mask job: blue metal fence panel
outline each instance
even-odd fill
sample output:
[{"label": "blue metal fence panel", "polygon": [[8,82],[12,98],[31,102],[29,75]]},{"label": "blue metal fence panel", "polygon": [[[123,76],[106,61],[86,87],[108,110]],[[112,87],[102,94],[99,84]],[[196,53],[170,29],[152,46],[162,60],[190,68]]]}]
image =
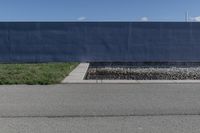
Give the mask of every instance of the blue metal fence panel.
[{"label": "blue metal fence panel", "polygon": [[200,23],[190,22],[0,22],[0,63],[7,63],[40,62],[100,62],[146,62],[200,62]]}]

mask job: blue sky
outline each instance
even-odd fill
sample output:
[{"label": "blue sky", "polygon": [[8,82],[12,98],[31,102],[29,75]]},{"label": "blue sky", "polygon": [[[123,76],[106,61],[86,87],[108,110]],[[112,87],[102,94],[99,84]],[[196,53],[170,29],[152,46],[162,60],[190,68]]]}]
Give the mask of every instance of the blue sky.
[{"label": "blue sky", "polygon": [[148,21],[184,21],[185,16],[185,12],[188,11],[192,21],[200,21],[200,4],[200,0],[0,0],[0,21]]}]

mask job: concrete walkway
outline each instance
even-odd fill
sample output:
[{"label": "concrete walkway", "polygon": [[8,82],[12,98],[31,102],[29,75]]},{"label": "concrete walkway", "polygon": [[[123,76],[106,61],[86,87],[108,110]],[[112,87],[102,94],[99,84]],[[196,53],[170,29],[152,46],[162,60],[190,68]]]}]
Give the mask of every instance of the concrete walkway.
[{"label": "concrete walkway", "polygon": [[87,72],[88,66],[89,68],[89,63],[80,63],[66,78],[61,82],[64,83],[74,83],[78,82],[79,83],[83,82],[83,80]]}]

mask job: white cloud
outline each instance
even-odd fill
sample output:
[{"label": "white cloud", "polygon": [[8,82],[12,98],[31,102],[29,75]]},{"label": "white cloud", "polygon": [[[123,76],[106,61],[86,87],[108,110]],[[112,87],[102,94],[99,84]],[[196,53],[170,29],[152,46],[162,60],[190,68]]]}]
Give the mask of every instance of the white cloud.
[{"label": "white cloud", "polygon": [[191,17],[190,20],[193,21],[200,22],[200,16],[195,16],[197,17]]},{"label": "white cloud", "polygon": [[148,17],[143,17],[139,20],[144,21],[148,21],[149,20]]},{"label": "white cloud", "polygon": [[87,18],[83,16],[76,19],[79,21],[83,21],[87,19]]}]

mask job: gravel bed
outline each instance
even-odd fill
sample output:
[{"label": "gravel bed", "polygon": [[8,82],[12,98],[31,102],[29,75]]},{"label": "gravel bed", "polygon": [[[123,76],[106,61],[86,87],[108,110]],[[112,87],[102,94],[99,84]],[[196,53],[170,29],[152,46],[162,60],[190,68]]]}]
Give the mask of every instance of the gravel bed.
[{"label": "gravel bed", "polygon": [[127,66],[127,63],[123,64],[124,63],[112,63],[112,65],[111,65],[107,63],[103,64],[104,63],[99,63],[99,65],[96,63],[92,64],[91,64],[88,70],[86,77],[86,79],[112,80],[114,79],[129,80],[199,80],[200,78],[200,64],[198,63],[191,64],[185,63],[182,64],[178,63],[179,64],[173,63],[147,63],[143,64],[139,63],[129,63]]}]

